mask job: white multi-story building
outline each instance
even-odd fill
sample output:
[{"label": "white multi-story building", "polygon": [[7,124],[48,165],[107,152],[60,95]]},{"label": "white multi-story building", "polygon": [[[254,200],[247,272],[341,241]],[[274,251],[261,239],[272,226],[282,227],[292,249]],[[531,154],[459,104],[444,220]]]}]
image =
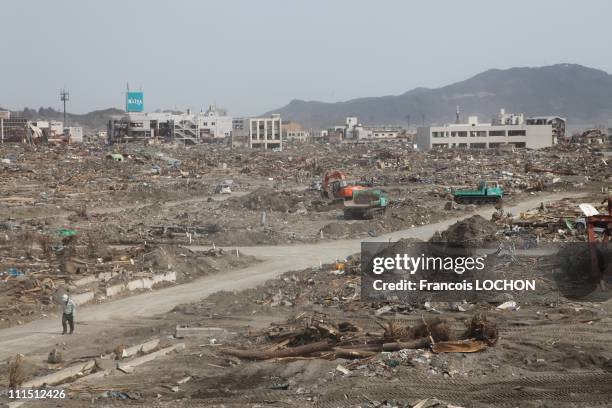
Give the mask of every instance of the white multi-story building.
[{"label": "white multi-story building", "polygon": [[524,116],[521,112],[521,114],[506,113],[504,108],[500,110],[499,114],[493,115],[492,122],[493,125],[522,125],[524,122]]},{"label": "white multi-story building", "polygon": [[108,137],[110,143],[125,142],[155,138],[160,138],[177,141],[188,144],[194,144],[211,139],[222,139],[231,135],[232,125],[232,118],[223,111],[211,105],[205,113],[192,114],[190,110],[184,113],[177,114],[166,112],[154,112],[150,113],[130,112],[112,119],[108,122]]},{"label": "white multi-story building", "polygon": [[401,132],[401,128],[396,126],[369,126],[365,128],[370,131],[370,138],[374,140],[378,140],[395,139],[399,136]]},{"label": "white multi-story building", "polygon": [[384,140],[397,138],[401,132],[401,128],[397,126],[384,125],[368,126],[364,126],[358,122],[357,117],[347,117],[345,122],[344,135],[344,139],[349,140],[357,140],[361,141],[374,140]]},{"label": "white multi-story building", "polygon": [[416,142],[418,150],[428,150],[438,148],[490,148],[502,145],[512,145],[516,147],[523,147],[533,149],[538,149],[551,146],[556,143],[556,135],[553,129],[553,125],[549,123],[537,124],[526,124],[522,115],[515,115],[507,114],[502,110],[492,123],[480,124],[475,116],[470,116],[467,124],[448,124],[440,126],[433,126],[419,127],[417,131]]},{"label": "white multi-story building", "polygon": [[257,149],[275,149],[282,150],[282,120],[279,114],[273,114],[269,117],[253,118],[241,118],[233,120],[232,139],[232,146],[246,146]]},{"label": "white multi-story building", "polygon": [[220,109],[213,105],[210,105],[206,112],[196,115],[200,132],[200,136],[203,138],[209,137],[210,138],[223,138],[231,136],[232,126],[232,117],[227,115],[225,111]]}]

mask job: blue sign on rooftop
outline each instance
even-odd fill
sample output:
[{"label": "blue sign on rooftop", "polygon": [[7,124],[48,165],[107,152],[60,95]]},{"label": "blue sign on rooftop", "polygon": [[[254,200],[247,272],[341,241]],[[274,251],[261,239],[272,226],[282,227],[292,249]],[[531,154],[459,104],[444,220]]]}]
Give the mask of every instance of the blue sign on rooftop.
[{"label": "blue sign on rooftop", "polygon": [[143,102],[143,92],[127,92],[126,99],[126,112],[142,112],[144,107]]}]

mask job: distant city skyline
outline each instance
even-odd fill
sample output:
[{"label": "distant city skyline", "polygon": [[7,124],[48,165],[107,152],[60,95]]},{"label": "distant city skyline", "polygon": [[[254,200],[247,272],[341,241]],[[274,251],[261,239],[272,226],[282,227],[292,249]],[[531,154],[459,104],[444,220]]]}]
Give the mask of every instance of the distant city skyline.
[{"label": "distant city skyline", "polygon": [[69,112],[80,113],[113,107],[124,108],[126,82],[134,89],[143,88],[145,112],[159,109],[204,110],[212,104],[225,108],[234,116],[260,114],[283,106],[294,99],[334,102],[363,97],[399,94],[416,87],[435,88],[463,80],[488,69],[575,63],[612,72],[612,56],[609,52],[609,17],[612,13],[612,3],[602,0],[585,2],[541,0],[536,2],[523,0],[506,3],[477,0],[464,2],[446,1],[435,2],[320,0],[286,2],[281,0],[178,1],[144,0],[124,2],[116,0],[89,2],[74,0],[43,1],[23,0],[2,5],[3,23],[0,27],[2,62],[0,81],[0,106],[15,110],[44,107],[60,108],[59,91],[64,87],[70,91]]}]

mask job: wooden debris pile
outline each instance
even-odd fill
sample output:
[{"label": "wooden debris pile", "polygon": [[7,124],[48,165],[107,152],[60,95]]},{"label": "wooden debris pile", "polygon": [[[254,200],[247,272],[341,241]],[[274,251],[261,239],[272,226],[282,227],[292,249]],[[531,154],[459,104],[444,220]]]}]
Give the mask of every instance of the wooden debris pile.
[{"label": "wooden debris pile", "polygon": [[309,315],[303,314],[283,325],[275,325],[263,331],[250,333],[249,337],[259,344],[265,342],[270,343],[266,347],[242,349],[228,348],[221,350],[224,354],[250,360],[266,360],[273,359],[282,360],[300,358],[320,358],[332,360],[338,358],[357,359],[371,357],[383,351],[388,352],[406,349],[431,349],[434,353],[455,352],[467,353],[481,351],[496,344],[498,337],[497,325],[482,314],[474,315],[463,333],[456,334],[445,320],[438,317],[431,319],[424,319],[415,326],[403,326],[391,321],[377,322],[382,331],[373,332],[365,331],[350,321],[331,322],[326,316],[317,314]]}]

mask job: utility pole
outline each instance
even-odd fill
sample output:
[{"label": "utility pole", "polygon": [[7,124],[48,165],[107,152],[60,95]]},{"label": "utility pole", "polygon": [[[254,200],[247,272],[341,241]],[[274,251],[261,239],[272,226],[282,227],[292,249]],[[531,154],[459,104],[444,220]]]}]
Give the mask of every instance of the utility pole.
[{"label": "utility pole", "polygon": [[67,127],[66,114],[66,102],[69,101],[69,92],[65,89],[61,89],[60,92],[60,99],[63,103],[63,127],[65,128]]}]

